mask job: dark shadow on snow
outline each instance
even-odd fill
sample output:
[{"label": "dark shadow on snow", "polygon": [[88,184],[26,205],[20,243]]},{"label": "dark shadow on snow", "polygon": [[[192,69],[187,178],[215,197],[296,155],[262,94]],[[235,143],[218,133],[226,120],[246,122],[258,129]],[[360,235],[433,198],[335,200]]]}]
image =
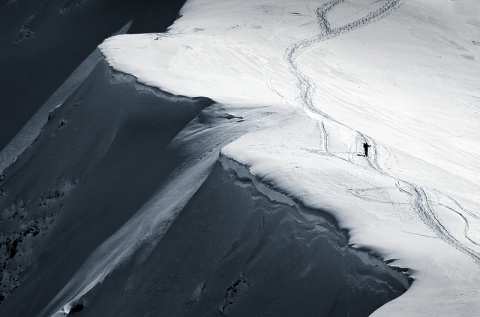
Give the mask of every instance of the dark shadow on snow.
[{"label": "dark shadow on snow", "polygon": [[2,121],[0,128],[0,151],[11,140],[32,116],[88,55],[105,39],[133,20],[129,33],[163,32],[172,24],[186,0],[108,0],[96,1],[74,0],[24,0],[22,1],[1,1],[0,6],[0,114]]}]

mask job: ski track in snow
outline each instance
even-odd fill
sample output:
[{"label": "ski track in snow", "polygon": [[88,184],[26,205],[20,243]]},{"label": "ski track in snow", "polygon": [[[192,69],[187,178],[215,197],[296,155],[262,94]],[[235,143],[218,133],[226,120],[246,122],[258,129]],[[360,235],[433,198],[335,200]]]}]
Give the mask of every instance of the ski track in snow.
[{"label": "ski track in snow", "polygon": [[429,228],[443,241],[472,258],[476,263],[480,264],[480,253],[458,240],[435,211],[429,198],[431,192],[450,201],[454,206],[438,203],[437,206],[442,206],[460,217],[464,223],[463,232],[463,238],[470,242],[474,247],[480,248],[480,244],[469,236],[470,223],[468,217],[480,222],[480,218],[474,213],[465,209],[454,199],[434,189],[430,190],[418,185],[398,178],[387,171],[389,167],[381,168],[379,160],[380,152],[385,152],[389,155],[394,155],[390,149],[380,146],[371,138],[335,119],[315,106],[313,99],[315,91],[315,84],[299,70],[298,59],[303,52],[312,46],[357,29],[379,20],[390,14],[402,4],[403,0],[388,0],[384,5],[355,21],[340,27],[332,28],[327,18],[328,12],[346,0],[332,0],[317,8],[315,12],[320,31],[317,35],[297,42],[289,46],[286,51],[285,58],[293,75],[297,81],[296,85],[299,91],[298,100],[302,108],[319,120],[319,129],[321,133],[322,153],[318,154],[330,156],[347,161],[353,164],[360,165],[353,160],[355,151],[348,152],[348,159],[339,156],[329,150],[329,134],[325,122],[341,127],[350,131],[361,143],[366,142],[371,145],[372,153],[366,160],[369,168],[385,176],[395,179],[397,189],[411,198],[411,206],[423,223]]}]

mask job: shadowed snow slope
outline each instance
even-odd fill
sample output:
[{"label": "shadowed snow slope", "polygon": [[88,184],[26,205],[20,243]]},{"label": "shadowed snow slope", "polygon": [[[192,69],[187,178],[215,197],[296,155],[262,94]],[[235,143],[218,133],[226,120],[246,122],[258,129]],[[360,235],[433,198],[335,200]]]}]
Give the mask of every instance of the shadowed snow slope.
[{"label": "shadowed snow slope", "polygon": [[89,316],[182,316],[230,314],[242,316],[345,315],[366,316],[381,305],[403,293],[408,286],[407,277],[366,252],[354,250],[347,243],[347,238],[325,211],[307,209],[263,185],[244,167],[226,158],[218,162],[220,149],[246,133],[270,127],[297,115],[288,107],[266,107],[258,108],[222,105],[205,98],[192,99],[175,96],[136,83],[133,77],[113,72],[102,60],[74,94],[62,105],[53,111],[38,138],[5,172],[1,188],[1,226],[2,296],[6,296],[0,307],[0,316],[63,316],[81,309]]},{"label": "shadowed snow slope", "polygon": [[0,1],[0,116],[4,122],[0,127],[0,151],[4,147],[56,89],[61,85],[74,69],[106,38],[124,27],[121,33],[163,32],[173,22],[185,0],[125,0],[121,1],[111,0],[94,1],[80,0],[21,0]]},{"label": "shadowed snow slope", "polygon": [[355,251],[347,246],[345,237],[317,211],[307,211],[271,201],[257,191],[248,178],[241,180],[236,175],[235,170],[230,169],[228,174],[221,164],[217,164],[208,178],[187,204],[157,245],[140,248],[133,257],[103,282],[79,299],[85,306],[85,313],[91,316],[262,316],[366,316],[379,306],[402,293],[408,284],[401,274],[393,271],[387,265],[363,252]]},{"label": "shadowed snow slope", "polygon": [[[117,230],[143,204],[159,185],[159,181],[174,168],[178,160],[175,153],[168,153],[165,149],[171,141],[210,101],[201,99],[195,101],[163,94],[136,92],[133,81],[115,79],[113,75],[102,62],[79,89],[60,107],[50,114],[50,119],[37,139],[4,174],[1,187],[2,223],[2,258],[3,268],[2,293],[7,294],[23,281],[21,275],[27,274],[31,279],[27,284],[35,294],[42,288],[41,296],[31,294],[32,298],[52,297],[89,254],[96,248],[97,244]],[[28,305],[24,307],[33,311],[18,316],[28,316],[40,310],[34,305]],[[46,252],[52,256],[41,257]],[[34,232],[24,231],[31,227]]]}]

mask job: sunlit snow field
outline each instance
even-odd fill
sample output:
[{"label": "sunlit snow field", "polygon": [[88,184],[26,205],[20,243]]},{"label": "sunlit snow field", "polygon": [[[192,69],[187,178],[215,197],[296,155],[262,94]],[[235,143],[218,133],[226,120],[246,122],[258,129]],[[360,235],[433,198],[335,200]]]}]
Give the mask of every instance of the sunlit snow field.
[{"label": "sunlit snow field", "polygon": [[[311,207],[329,210],[343,228],[348,229],[352,246],[371,250],[396,267],[408,268],[415,282],[406,293],[376,311],[375,316],[473,316],[480,310],[480,209],[480,7],[476,0],[452,1],[411,0],[407,1],[282,1],[278,0],[238,1],[189,0],[182,9],[181,16],[166,34],[122,35],[108,39],[99,47],[108,62],[115,70],[135,76],[139,82],[176,94],[193,97],[205,96],[230,107],[233,114],[238,107],[248,107],[264,115],[264,107],[291,108],[292,115],[262,127],[262,122],[255,122],[253,131],[221,149],[221,159],[235,161],[247,167],[252,175],[282,195]],[[364,141],[372,145],[368,158],[362,155]]]}]

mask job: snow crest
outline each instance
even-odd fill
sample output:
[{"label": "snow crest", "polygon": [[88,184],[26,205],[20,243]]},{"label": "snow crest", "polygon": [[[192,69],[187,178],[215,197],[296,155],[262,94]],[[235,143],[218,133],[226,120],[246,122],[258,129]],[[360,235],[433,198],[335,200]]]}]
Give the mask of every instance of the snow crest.
[{"label": "snow crest", "polygon": [[[407,271],[413,282],[407,292],[370,313],[374,316],[473,316],[480,308],[477,289],[480,282],[480,191],[479,124],[479,67],[473,67],[480,58],[478,47],[479,8],[475,0],[452,1],[442,7],[427,1],[372,0],[311,2],[259,0],[254,2],[191,0],[184,5],[180,17],[165,34],[122,35],[108,39],[99,47],[107,62],[118,74],[96,70],[99,81],[88,81],[56,112],[46,131],[3,175],[6,208],[20,196],[21,186],[13,184],[24,175],[55,174],[55,180],[63,180],[63,172],[29,163],[30,156],[46,165],[56,155],[70,164],[66,170],[81,171],[78,184],[68,198],[70,210],[84,226],[56,222],[54,232],[83,234],[79,228],[87,228],[83,210],[113,214],[117,207],[121,211],[105,235],[92,240],[75,238],[73,246],[89,245],[76,255],[79,265],[69,269],[35,307],[45,308],[44,316],[84,300],[93,312],[108,312],[95,298],[113,301],[118,293],[102,292],[104,288],[120,290],[125,302],[138,288],[150,295],[158,290],[147,277],[132,272],[137,265],[178,286],[173,267],[186,272],[180,302],[166,295],[165,301],[176,303],[173,316],[191,309],[201,315],[213,312],[243,311],[258,304],[270,272],[304,282],[304,276],[318,277],[314,263],[324,263],[309,248],[328,249],[321,241],[334,236],[318,216],[319,211],[347,235],[335,235],[334,247],[342,259],[325,266],[346,265],[345,255],[352,250],[361,254],[348,263],[372,265],[371,258],[381,258],[397,271]],[[343,266],[340,274],[351,277],[343,286],[376,291],[370,284],[371,273],[357,275]],[[81,211],[75,209],[89,187],[101,184],[114,200],[97,197]],[[178,259],[185,257],[198,264],[197,250],[209,255],[199,277]],[[303,265],[300,272],[264,269],[284,258]],[[20,287],[12,294],[10,305],[24,296],[31,298],[42,281],[34,278],[29,289]],[[79,141],[82,155],[69,155],[58,150],[62,144]],[[92,118],[80,107],[85,104],[97,115],[94,130],[82,129]],[[406,288],[405,282],[393,282],[398,289],[378,278],[377,283],[395,292]],[[184,249],[177,242],[186,235],[198,245]],[[127,181],[108,168],[110,162],[129,176]],[[135,297],[147,314],[151,298]],[[203,238],[213,237],[221,250],[217,254]],[[162,91],[189,97],[207,96],[209,101],[172,96]],[[63,261],[52,259],[48,270],[62,267]],[[289,286],[276,279],[272,292]],[[384,266],[389,281],[396,280],[384,262]],[[77,138],[77,131],[87,132],[80,142]],[[187,215],[201,215],[194,224]],[[127,168],[131,162],[142,176]],[[226,220],[232,226],[221,226],[218,219]],[[104,83],[105,78],[115,79],[111,86]],[[363,151],[363,144],[371,145],[369,153]],[[37,199],[40,191],[32,180]],[[129,93],[121,93],[127,81]],[[95,112],[99,103],[104,111]],[[110,223],[100,217],[100,224]],[[155,270],[157,264],[166,270]]]},{"label": "snow crest", "polygon": [[[472,63],[479,59],[478,45],[479,6],[473,1],[452,2],[441,7],[426,1],[323,1],[319,3],[296,1],[275,2],[264,0],[253,4],[223,3],[217,6],[211,0],[191,0],[183,7],[181,16],[166,35],[120,36],[105,41],[101,48],[111,66],[136,76],[141,82],[184,95],[205,95],[229,105],[248,105],[261,110],[264,105],[288,106],[294,109],[291,118],[282,118],[277,123],[243,136],[222,149],[222,158],[235,161],[252,174],[252,181],[266,184],[265,191],[271,198],[298,201],[309,207],[328,211],[349,234],[349,244],[372,250],[395,266],[411,268],[414,282],[406,294],[381,307],[375,314],[384,316],[470,315],[480,308],[475,289],[479,270],[480,238],[479,196],[480,186],[478,132],[479,71]],[[368,157],[362,150],[363,142],[371,146]],[[271,194],[270,190],[282,193],[282,197]]]}]

